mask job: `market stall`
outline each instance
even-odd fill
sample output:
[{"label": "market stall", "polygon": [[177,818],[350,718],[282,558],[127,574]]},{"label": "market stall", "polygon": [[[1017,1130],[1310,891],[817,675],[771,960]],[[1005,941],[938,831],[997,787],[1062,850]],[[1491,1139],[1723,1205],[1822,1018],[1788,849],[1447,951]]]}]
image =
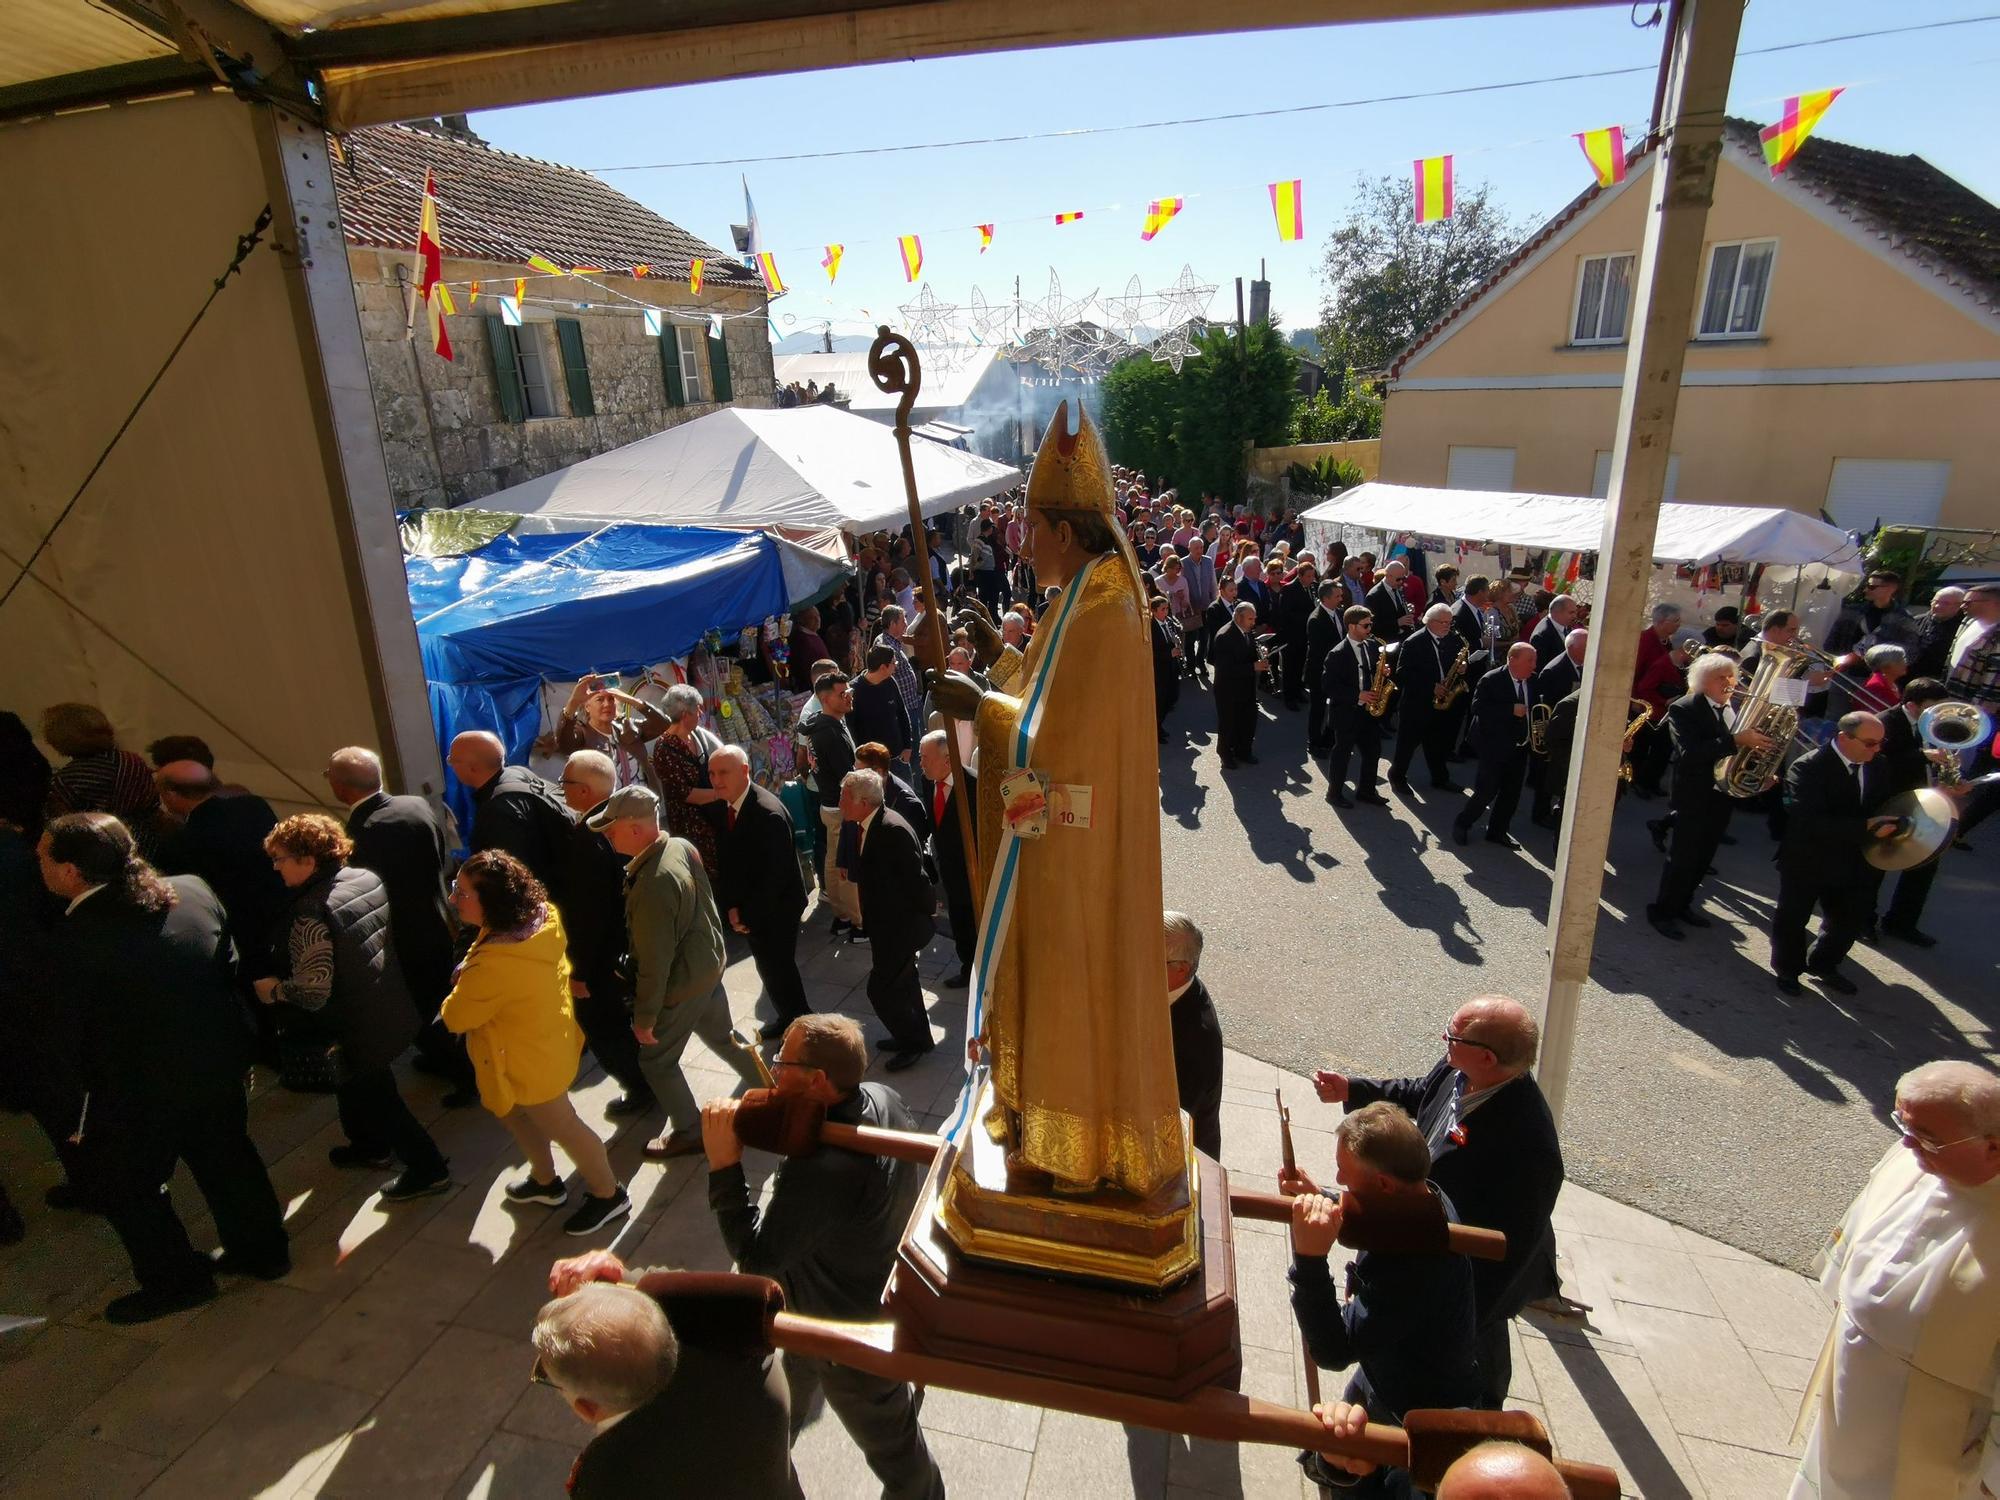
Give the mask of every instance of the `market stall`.
[{"label": "market stall", "polygon": [[[1303,512],[1307,546],[1321,556],[1333,541],[1342,541],[1351,552],[1373,551],[1380,564],[1394,555],[1421,554],[1426,573],[1447,562],[1459,567],[1463,575],[1501,576],[1524,568],[1537,583],[1590,600],[1607,501],[1591,497],[1431,488],[1376,482],[1361,484]],[[1829,622],[1862,570],[1861,551],[1849,534],[1814,517],[1786,509],[1670,502],[1662,505],[1654,545],[1654,573],[1648,599],[1680,604],[1692,624],[1726,602],[1744,610],[1790,607],[1807,615],[1809,629]]]}]

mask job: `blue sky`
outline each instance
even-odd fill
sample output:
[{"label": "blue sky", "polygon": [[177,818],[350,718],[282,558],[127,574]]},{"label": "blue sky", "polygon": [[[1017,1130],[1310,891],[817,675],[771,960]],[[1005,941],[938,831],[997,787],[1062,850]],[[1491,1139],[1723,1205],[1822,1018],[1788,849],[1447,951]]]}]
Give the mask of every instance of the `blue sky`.
[{"label": "blue sky", "polygon": [[[879,156],[603,173],[618,188],[726,250],[747,173],[764,235],[792,292],[774,307],[781,334],[833,322],[836,333],[863,333],[915,296],[902,274],[895,237],[922,234],[925,280],[941,302],[964,304],[976,285],[989,303],[1045,297],[1052,268],[1068,296],[1122,293],[1135,273],[1147,292],[1171,285],[1185,263],[1218,288],[1213,313],[1233,310],[1233,280],[1267,264],[1275,311],[1288,328],[1318,323],[1322,243],[1349,207],[1356,173],[1407,175],[1412,158],[1453,152],[1461,190],[1484,180],[1516,222],[1543,219],[1589,182],[1573,132],[1618,122],[1636,133],[1650,110],[1651,71],[1621,77],[1234,122]],[[1635,29],[1623,4],[1592,11],[1244,34],[1011,53],[763,78],[481,113],[473,126],[498,147],[586,168],[883,146],[1209,115],[1656,63],[1660,31]],[[1731,112],[1768,122],[1785,94],[1846,84],[1819,133],[1876,149],[1919,154],[1990,199],[2000,199],[2000,93],[1982,86],[2000,59],[2000,22],[1738,59]],[[1743,20],[1742,49],[1917,22],[2000,13],[1995,0],[1939,0],[1899,7],[1872,0],[1755,0]],[[1305,180],[1306,239],[1278,242],[1265,184],[1293,176]],[[1138,238],[1149,198],[1185,195],[1188,207],[1149,245]],[[838,281],[829,288],[819,262],[825,241],[847,245]],[[978,254],[978,222],[998,224],[991,250]],[[1080,209],[1084,220],[1058,228],[1053,214]]]}]

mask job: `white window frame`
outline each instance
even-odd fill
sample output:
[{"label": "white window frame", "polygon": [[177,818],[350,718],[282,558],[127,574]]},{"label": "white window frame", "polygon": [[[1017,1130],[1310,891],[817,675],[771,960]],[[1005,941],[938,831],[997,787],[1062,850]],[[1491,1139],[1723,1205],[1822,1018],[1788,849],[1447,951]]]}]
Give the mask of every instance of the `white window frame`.
[{"label": "white window frame", "polygon": [[[1629,341],[1630,322],[1633,308],[1637,257],[1636,252],[1607,252],[1580,258],[1571,303],[1567,342],[1573,346],[1582,347],[1619,345]],[[1602,334],[1603,301],[1601,288],[1598,312],[1598,334],[1591,337],[1578,337],[1577,330],[1585,281],[1590,264],[1604,261],[1608,280],[1611,261],[1629,261],[1625,305],[1620,329],[1613,337]]]},{"label": "white window frame", "polygon": [[[1715,242],[1708,247],[1700,294],[1695,305],[1696,340],[1706,342],[1722,342],[1762,337],[1779,251],[1779,240],[1775,237],[1755,237],[1738,240]],[[1730,304],[1732,312],[1741,281],[1745,250],[1767,244],[1770,248],[1770,266],[1757,310],[1756,327],[1744,330],[1706,332],[1703,328],[1717,257],[1722,250],[1733,248],[1739,251],[1731,287]]]},{"label": "white window frame", "polygon": [[[549,377],[544,338],[540,331],[545,325],[537,321],[525,320],[515,329],[516,373],[523,395],[524,414],[527,419],[546,419],[561,415]],[[530,378],[530,362],[533,366],[534,378]]]},{"label": "white window frame", "polygon": [[704,403],[712,399],[707,384],[705,327],[691,324],[673,324],[673,329],[679,356],[684,400],[686,404]]}]

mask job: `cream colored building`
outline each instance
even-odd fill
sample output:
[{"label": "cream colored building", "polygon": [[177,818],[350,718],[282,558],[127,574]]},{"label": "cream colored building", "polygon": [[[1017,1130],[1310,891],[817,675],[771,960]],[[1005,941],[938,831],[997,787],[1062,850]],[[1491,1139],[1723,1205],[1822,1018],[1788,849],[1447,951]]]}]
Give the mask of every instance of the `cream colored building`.
[{"label": "cream colored building", "polygon": [[[1714,192],[1669,473],[1667,499],[1787,506],[1857,529],[1881,522],[2000,529],[2000,210],[1924,162],[1814,138],[1776,181],[1762,162],[1754,124],[1730,121]],[[1631,290],[1648,202],[1652,153],[1633,160],[1622,185],[1587,191],[1527,240],[1505,268],[1418,339],[1391,367],[1382,438],[1382,479],[1400,483],[1604,495],[1631,320]]]}]

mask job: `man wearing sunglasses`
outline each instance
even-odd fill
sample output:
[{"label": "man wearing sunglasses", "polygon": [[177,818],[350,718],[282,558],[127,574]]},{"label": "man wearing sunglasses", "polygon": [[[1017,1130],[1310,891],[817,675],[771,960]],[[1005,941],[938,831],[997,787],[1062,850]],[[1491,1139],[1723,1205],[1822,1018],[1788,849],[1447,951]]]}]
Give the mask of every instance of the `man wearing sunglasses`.
[{"label": "man wearing sunglasses", "polygon": [[1381,1099],[1397,1105],[1413,1117],[1426,1137],[1433,1161],[1430,1179],[1450,1198],[1464,1223],[1503,1231],[1508,1242],[1504,1260],[1472,1263],[1483,1405],[1496,1410],[1504,1403],[1512,1377],[1508,1324],[1530,1301],[1557,1290],[1551,1215],[1565,1176],[1556,1127],[1537,1083],[1530,1073],[1539,1045],[1538,1025],[1524,1006],[1509,997],[1486,994],[1469,1000],[1454,1013],[1443,1035],[1447,1053],[1425,1076],[1375,1080],[1320,1070],[1313,1079],[1321,1101],[1341,1104],[1348,1113]]},{"label": "man wearing sunglasses", "polygon": [[[1779,892],[1771,929],[1771,961],[1780,993],[1801,996],[1800,974],[1811,974],[1825,990],[1848,996],[1859,989],[1838,967],[1873,918],[1876,876],[1864,853],[1871,840],[1894,836],[1900,829],[1899,819],[1875,815],[1898,785],[1885,766],[1872,765],[1885,740],[1884,724],[1874,713],[1856,711],[1841,717],[1834,740],[1794,761],[1785,776],[1786,825],[1778,851]],[[1807,926],[1816,905],[1824,915],[1819,937],[1808,949]]]},{"label": "man wearing sunglasses", "polygon": [[1816,1419],[1791,1492],[1795,1500],[1962,1500],[2000,1494],[2000,1446],[1993,1438],[1994,1351],[2000,1340],[2000,1147],[2000,1076],[1971,1062],[1939,1061],[1917,1068],[1898,1080],[1892,1121],[1902,1140],[1883,1157],[1828,1245],[1823,1283],[1836,1305],[1832,1325],[1804,1404]]}]

